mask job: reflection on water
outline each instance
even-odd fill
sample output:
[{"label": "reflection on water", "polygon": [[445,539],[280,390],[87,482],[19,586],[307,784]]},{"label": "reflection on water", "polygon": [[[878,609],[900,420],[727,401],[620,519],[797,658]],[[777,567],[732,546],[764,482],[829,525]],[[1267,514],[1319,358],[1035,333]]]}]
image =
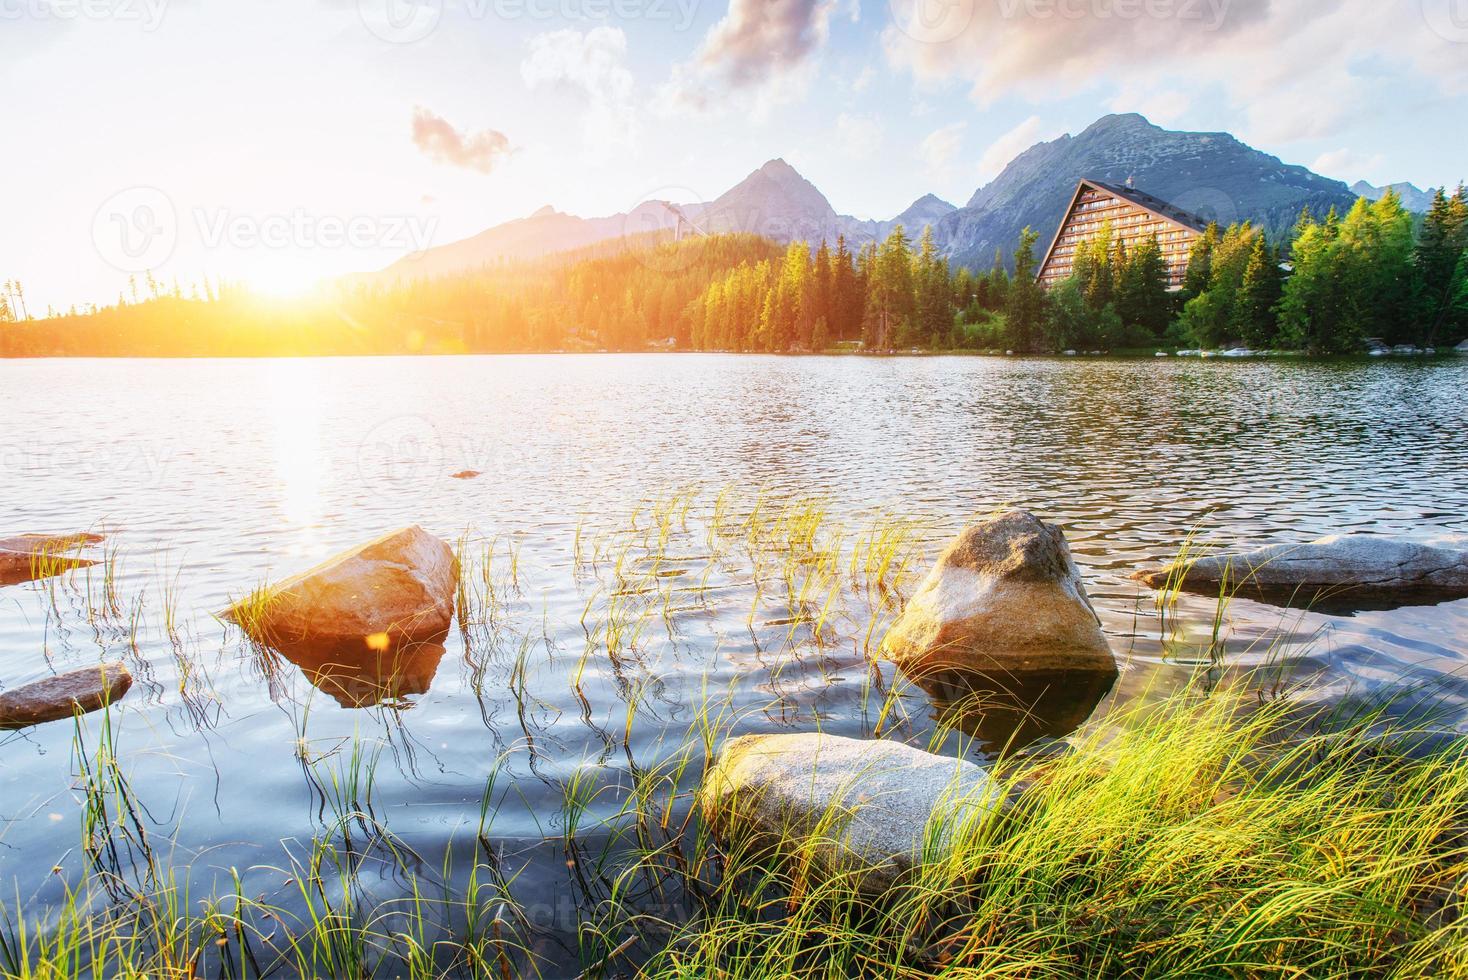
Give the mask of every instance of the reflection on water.
[{"label": "reflection on water", "polygon": [[[520,899],[533,909],[547,976],[580,974],[577,924],[589,905],[560,844],[571,783],[593,792],[582,826],[614,816],[642,770],[668,758],[700,724],[704,702],[737,733],[815,730],[861,738],[879,731],[923,746],[933,734],[933,705],[869,655],[907,588],[966,521],[1003,505],[1024,507],[1063,526],[1121,670],[1108,695],[1099,679],[1025,679],[964,725],[986,744],[1058,734],[1118,701],[1172,691],[1216,657],[1233,666],[1281,663],[1331,696],[1413,685],[1467,701],[1458,679],[1468,659],[1468,601],[1340,616],[1234,600],[1221,615],[1208,597],[1182,596],[1164,620],[1133,571],[1167,562],[1190,531],[1214,546],[1253,546],[1355,530],[1412,535],[1468,530],[1468,360],[1388,364],[606,355],[269,361],[21,361],[0,363],[0,529],[114,527],[121,558],[111,587],[96,567],[0,592],[0,681],[6,688],[102,660],[124,659],[138,683],[115,713],[122,755],[156,837],[194,855],[192,892],[233,891],[232,866],[245,893],[288,900],[278,842],[324,833],[321,796],[298,760],[344,767],[357,740],[378,763],[364,808],[430,865],[449,852],[459,869],[484,849],[476,835],[489,776],[497,789],[487,839]],[[392,657],[287,650],[268,663],[212,614],[279,573],[363,542],[377,529],[417,524],[475,555],[457,627],[439,643]],[[71,725],[56,723],[0,738],[0,892],[32,905],[65,900],[56,865],[78,872]],[[741,500],[818,496],[843,536],[838,557],[792,553],[798,522],[787,522],[783,551],[709,533],[725,485]],[[879,586],[867,580],[877,508],[911,519],[898,536],[917,557]],[[679,776],[685,789],[699,780],[701,753]],[[400,882],[385,879],[371,897],[398,898]],[[699,489],[687,507],[666,502],[682,488]],[[839,581],[841,601],[824,605],[829,583]],[[726,500],[730,527],[748,516]]]},{"label": "reflection on water", "polygon": [[272,675],[281,667],[272,656],[277,654],[296,666],[314,687],[331,696],[342,708],[361,708],[382,705],[403,708],[412,707],[411,696],[427,694],[446,650],[442,642],[416,642],[392,646],[384,644],[319,644],[287,642],[258,647],[262,673]]},{"label": "reflection on water", "polygon": [[[265,368],[268,396],[272,465],[281,518],[292,528],[311,528],[321,517],[326,466],[321,444],[321,415],[320,396],[322,363],[310,359],[273,361]],[[305,548],[313,543],[308,535],[301,542]]]},{"label": "reflection on water", "polygon": [[1043,738],[1061,738],[1075,731],[1090,717],[1115,684],[1118,672],[1041,670],[983,676],[967,671],[929,671],[918,682],[933,700],[938,718],[976,738],[982,750],[994,753],[1024,748]]}]

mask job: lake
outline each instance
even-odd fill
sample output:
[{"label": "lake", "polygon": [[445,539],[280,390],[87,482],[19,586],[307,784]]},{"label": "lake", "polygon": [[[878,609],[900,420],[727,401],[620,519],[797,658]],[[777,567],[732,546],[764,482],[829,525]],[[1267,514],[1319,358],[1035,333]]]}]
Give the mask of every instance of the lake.
[{"label": "lake", "polygon": [[[103,531],[108,543],[85,553],[114,563],[0,590],[0,686],[11,687],[105,659],[125,660],[138,682],[111,714],[117,752],[147,844],[201,896],[240,891],[289,905],[312,838],[354,839],[350,890],[364,908],[403,898],[409,871],[462,894],[474,856],[487,854],[521,908],[515,928],[547,977],[579,974],[578,924],[594,915],[603,886],[585,852],[632,845],[616,816],[644,773],[673,757],[720,711],[719,732],[811,731],[896,737],[926,746],[936,731],[928,701],[873,656],[881,631],[943,544],[969,519],[1011,504],[1063,525],[1123,672],[1115,687],[1076,709],[1103,720],[1109,704],[1175,689],[1211,666],[1274,663],[1320,698],[1404,688],[1468,703],[1459,677],[1468,659],[1468,602],[1335,616],[1233,600],[1214,641],[1215,602],[1190,596],[1166,617],[1129,573],[1170,558],[1190,534],[1223,545],[1295,541],[1347,530],[1417,537],[1468,529],[1468,359],[1400,362],[791,357],[656,354],[201,361],[47,360],[0,362],[0,533]],[[212,615],[257,586],[394,528],[414,523],[462,547],[471,600],[451,634],[390,677],[337,677],[256,648]],[[0,734],[0,889],[6,909],[44,918],[87,871],[78,771],[101,737],[103,717],[88,716],[82,734],[68,721]],[[1007,736],[987,729],[976,743],[948,735],[949,748],[983,757]],[[698,785],[702,749],[673,774],[681,790]],[[784,544],[812,526],[818,539],[796,562]],[[642,899],[679,912],[679,897],[648,892]],[[687,799],[671,800],[671,823],[687,815]]]}]

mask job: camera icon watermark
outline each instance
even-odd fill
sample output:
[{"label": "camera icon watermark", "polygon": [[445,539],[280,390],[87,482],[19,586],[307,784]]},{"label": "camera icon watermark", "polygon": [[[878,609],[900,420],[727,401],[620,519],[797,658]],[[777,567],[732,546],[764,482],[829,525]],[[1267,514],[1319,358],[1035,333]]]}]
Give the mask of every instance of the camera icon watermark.
[{"label": "camera icon watermark", "polygon": [[1445,40],[1455,43],[1468,44],[1468,0],[1421,0],[1423,17],[1430,30]]},{"label": "camera icon watermark", "polygon": [[170,197],[156,187],[140,186],[126,189],[112,196],[95,213],[92,226],[92,238],[98,254],[113,267],[123,272],[140,273],[160,267],[171,257],[178,243],[179,224],[177,211]]},{"label": "camera icon watermark", "polygon": [[443,472],[445,457],[444,443],[437,428],[429,419],[419,415],[404,415],[390,418],[374,426],[364,437],[358,447],[357,460],[358,474],[364,485],[379,493],[392,494],[407,488],[427,485]]},{"label": "camera icon watermark", "polygon": [[968,30],[974,19],[976,0],[888,0],[893,23],[903,34],[920,43],[941,44],[955,40]]},{"label": "camera icon watermark", "polygon": [[622,239],[632,250],[639,263],[657,273],[672,274],[686,270],[695,260],[695,249],[679,247],[684,242],[707,235],[702,219],[707,206],[700,195],[686,187],[661,187],[642,197],[623,217]]},{"label": "camera icon watermark", "polygon": [[444,0],[357,0],[357,10],[359,18],[368,31],[381,40],[393,44],[413,44],[424,40],[436,31],[444,13]]},{"label": "camera icon watermark", "polygon": [[1242,217],[1237,200],[1221,190],[1211,187],[1193,187],[1173,197],[1171,203],[1176,207],[1209,223],[1216,223],[1221,229],[1225,229],[1241,221]]}]

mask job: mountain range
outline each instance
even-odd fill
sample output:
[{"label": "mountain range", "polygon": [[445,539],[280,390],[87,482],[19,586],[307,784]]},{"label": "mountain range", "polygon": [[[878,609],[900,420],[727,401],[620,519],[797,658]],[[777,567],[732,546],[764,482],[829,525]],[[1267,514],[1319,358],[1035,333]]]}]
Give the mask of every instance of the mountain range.
[{"label": "mountain range", "polygon": [[[943,254],[961,264],[985,266],[999,253],[1007,259],[1026,226],[1037,231],[1042,250],[1053,236],[1080,178],[1127,182],[1200,217],[1226,224],[1247,219],[1277,235],[1289,230],[1305,207],[1320,215],[1330,208],[1348,209],[1359,195],[1377,198],[1385,191],[1363,182],[1351,187],[1248,146],[1229,134],[1168,131],[1137,114],[1106,115],[1080,133],[1037,144],[1019,155],[960,208],[929,193],[889,220],[865,220],[838,213],[823,193],[781,158],[769,161],[712,202],[645,201],[629,212],[586,219],[544,207],[527,217],[500,224],[467,239],[409,255],[381,272],[357,278],[394,281],[435,278],[505,261],[530,259],[648,233],[755,233],[780,241],[831,241],[843,234],[852,247],[886,236],[900,223],[914,239],[930,224]],[[1431,196],[1409,184],[1395,185],[1409,210],[1425,210]]]},{"label": "mountain range", "polygon": [[1425,213],[1430,210],[1436,189],[1423,190],[1408,182],[1397,183],[1381,186],[1375,186],[1363,180],[1351,185],[1351,192],[1372,201],[1379,200],[1388,190],[1395,191],[1401,199],[1404,207],[1410,212]]}]

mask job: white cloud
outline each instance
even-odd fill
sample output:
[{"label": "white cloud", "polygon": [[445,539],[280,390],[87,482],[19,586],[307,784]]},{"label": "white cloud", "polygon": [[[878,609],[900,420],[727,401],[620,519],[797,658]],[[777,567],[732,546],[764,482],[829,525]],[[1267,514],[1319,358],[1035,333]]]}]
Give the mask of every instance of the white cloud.
[{"label": "white cloud", "polygon": [[880,146],[883,138],[883,128],[881,123],[874,117],[841,113],[837,119],[836,124],[838,139],[844,152],[854,158],[863,159],[872,156]]},{"label": "white cloud", "polygon": [[977,174],[981,183],[986,183],[998,175],[1015,157],[1035,144],[1055,134],[1047,132],[1040,116],[1036,115],[1028,118],[990,143],[977,165]]},{"label": "white cloud", "polygon": [[1176,88],[1167,87],[1159,88],[1131,84],[1124,87],[1109,103],[1110,110],[1117,113],[1140,113],[1156,124],[1166,126],[1176,124],[1193,104],[1189,96]]},{"label": "white cloud", "polygon": [[1350,184],[1362,179],[1368,180],[1385,165],[1385,157],[1379,153],[1366,156],[1345,148],[1322,153],[1310,166],[1310,169],[1325,176],[1336,178]]},{"label": "white cloud", "polygon": [[929,134],[918,147],[918,154],[930,176],[941,177],[951,171],[961,149],[963,135],[967,125],[962,121],[941,128]]},{"label": "white cloud", "polygon": [[[1391,111],[1383,80],[1416,86],[1423,94],[1468,92],[1468,62],[1464,49],[1424,12],[1457,0],[1416,0],[1405,5],[1374,0],[1339,0],[1310,4],[1257,0],[1152,0],[1125,6],[1113,0],[894,0],[894,21],[882,34],[888,61],[925,82],[966,81],[975,102],[985,106],[1006,95],[1056,100],[1101,87],[1114,108],[1139,111],[1165,122],[1181,116],[1191,104],[1219,98],[1245,115],[1244,137],[1268,143],[1312,139],[1338,133],[1371,111]],[[1124,80],[1135,77],[1139,64],[1146,67],[1145,87]]]},{"label": "white cloud", "polygon": [[763,113],[772,105],[793,100],[805,91],[813,77],[816,57],[826,44],[835,0],[731,0],[726,15],[709,30],[692,62],[676,65],[659,94],[659,103],[666,109],[707,110],[724,104],[731,93],[752,94],[757,112]]},{"label": "white cloud", "polygon": [[851,86],[853,92],[860,94],[865,92],[876,78],[876,74],[875,70],[871,65],[867,65],[863,69],[854,79]]},{"label": "white cloud", "polygon": [[593,158],[604,158],[612,148],[633,146],[636,140],[637,120],[633,100],[634,78],[626,66],[627,40],[621,28],[602,26],[589,31],[561,30],[543,33],[531,38],[526,56],[521,63],[521,75],[528,88],[554,88],[573,92],[585,98],[587,103],[584,125],[586,142]]}]

